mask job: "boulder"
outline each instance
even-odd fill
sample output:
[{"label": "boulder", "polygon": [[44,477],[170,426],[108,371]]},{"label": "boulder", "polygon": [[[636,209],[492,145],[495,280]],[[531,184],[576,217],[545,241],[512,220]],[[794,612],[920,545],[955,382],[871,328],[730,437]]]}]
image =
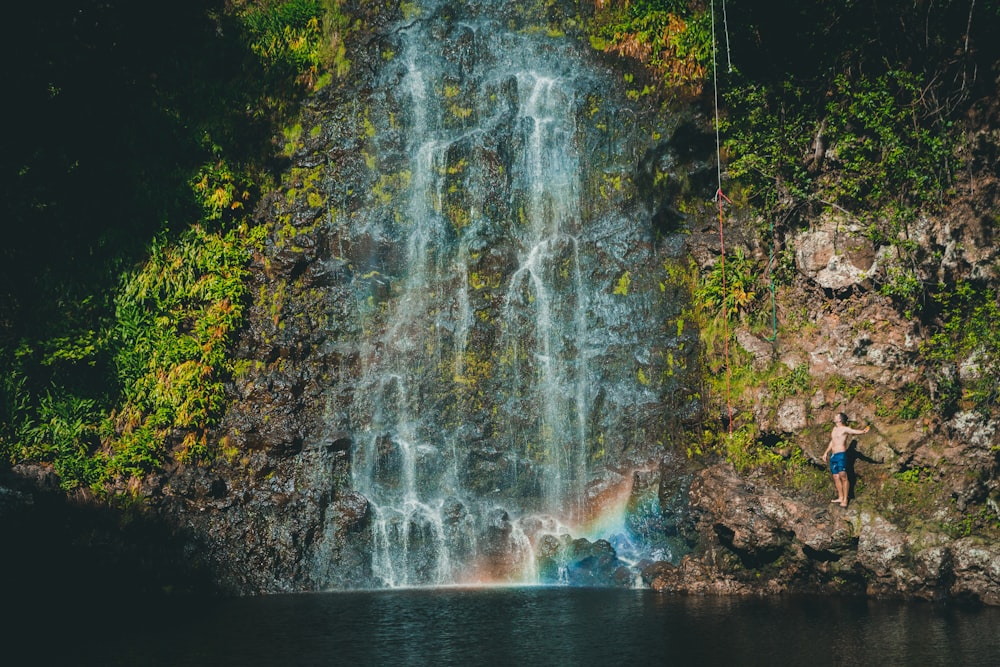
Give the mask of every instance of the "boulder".
[{"label": "boulder", "polygon": [[699,515],[703,536],[710,530],[721,545],[738,556],[745,565],[754,567],[773,562],[789,549],[793,533],[788,524],[789,512],[779,495],[772,490],[756,486],[739,479],[729,466],[719,465],[707,469],[697,476],[691,486],[691,510]]},{"label": "boulder", "polygon": [[780,433],[796,433],[801,431],[808,425],[808,413],[805,400],[797,398],[789,398],[782,402],[778,407],[775,418],[775,426]]},{"label": "boulder", "polygon": [[857,519],[859,530],[857,553],[858,563],[875,577],[870,588],[889,590],[906,582],[911,576],[906,570],[911,554],[907,537],[900,529],[880,516],[867,512],[861,512]]},{"label": "boulder", "polygon": [[566,550],[566,570],[568,584],[580,586],[629,586],[632,582],[631,576],[623,576],[621,570],[625,566],[617,557],[615,550],[607,540],[600,539],[592,542],[584,538],[571,541]]},{"label": "boulder", "polygon": [[796,264],[800,272],[821,287],[836,292],[847,290],[865,283],[874,268],[876,256],[875,250],[870,241],[862,236],[859,227],[836,216],[828,216],[819,220],[818,226],[795,237],[792,242],[796,255]]},{"label": "boulder", "polygon": [[994,606],[1000,605],[1000,545],[986,542],[978,538],[970,537],[957,540],[952,544],[950,549],[954,582],[951,586],[949,592],[953,597],[970,599]]},{"label": "boulder", "polygon": [[735,336],[738,344],[752,356],[752,365],[755,371],[760,371],[766,369],[775,358],[775,350],[773,344],[753,334],[749,331],[745,329],[737,329]]}]

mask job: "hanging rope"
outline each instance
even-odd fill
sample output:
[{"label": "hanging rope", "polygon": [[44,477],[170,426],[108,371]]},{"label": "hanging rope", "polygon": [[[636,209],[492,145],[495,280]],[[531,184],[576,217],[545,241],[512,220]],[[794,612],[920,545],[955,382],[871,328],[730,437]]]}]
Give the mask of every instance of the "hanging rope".
[{"label": "hanging rope", "polygon": [[715,131],[717,154],[717,169],[718,189],[717,194],[722,192],[721,183],[721,148],[719,114],[719,92],[718,79],[717,56],[717,48],[716,27],[714,5],[714,0],[710,4],[710,10],[712,14],[712,58],[713,62]]},{"label": "hanging rope", "polygon": [[772,335],[767,340],[774,343],[777,339],[777,322],[775,288],[775,283],[773,275],[774,267],[774,220],[772,214],[770,222],[770,251],[768,269],[769,287],[772,311]]},{"label": "hanging rope", "polygon": [[[720,266],[722,277],[722,314],[724,333],[724,346],[727,416],[728,430],[731,437],[733,431],[733,413],[731,397],[731,371],[729,342],[728,311],[727,305],[728,291],[725,262],[724,213],[724,203],[732,203],[723,191],[722,186],[720,122],[719,121],[719,94],[717,56],[716,24],[714,6],[714,0],[710,4],[710,10],[712,14],[712,51],[714,86],[715,118],[715,128],[717,155],[717,185],[716,200],[718,204],[719,220],[720,252]],[[726,33],[728,58],[728,29]],[[723,12],[725,7],[723,0]]]},{"label": "hanging rope", "polygon": [[[724,33],[726,41],[726,49],[728,72],[732,74],[733,68],[732,70],[731,54],[728,30],[728,23],[725,0],[723,0],[722,3]],[[714,19],[714,13],[713,15],[713,21]]]},{"label": "hanging rope", "polygon": [[[769,251],[768,275],[769,289],[772,312],[772,335],[766,339],[770,342],[775,342],[777,337],[776,287],[773,275],[774,265],[774,251],[775,247],[774,236],[774,219],[771,215],[770,224]],[[726,43],[726,51],[728,70],[729,74],[733,72],[731,56],[725,0],[722,0],[723,24]],[[716,130],[717,154],[721,153],[719,133],[718,98],[718,80],[716,76]],[[713,7],[713,60],[715,53],[714,12]],[[720,193],[721,191],[721,158],[718,159],[719,171]]]},{"label": "hanging rope", "polygon": [[729,434],[732,435],[733,429],[733,414],[731,393],[730,337],[728,323],[728,310],[727,303],[728,291],[725,264],[725,245],[723,227],[725,202],[732,203],[719,186],[716,195],[718,204],[719,218],[720,252],[720,265],[722,276],[722,314],[724,334],[724,348],[726,387],[727,420]]}]

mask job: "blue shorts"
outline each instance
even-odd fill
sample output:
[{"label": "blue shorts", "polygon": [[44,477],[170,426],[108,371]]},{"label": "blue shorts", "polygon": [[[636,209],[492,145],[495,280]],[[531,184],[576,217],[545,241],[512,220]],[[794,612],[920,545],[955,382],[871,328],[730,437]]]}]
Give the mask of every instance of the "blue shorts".
[{"label": "blue shorts", "polygon": [[839,452],[831,455],[829,462],[830,472],[835,475],[846,470],[846,452]]}]

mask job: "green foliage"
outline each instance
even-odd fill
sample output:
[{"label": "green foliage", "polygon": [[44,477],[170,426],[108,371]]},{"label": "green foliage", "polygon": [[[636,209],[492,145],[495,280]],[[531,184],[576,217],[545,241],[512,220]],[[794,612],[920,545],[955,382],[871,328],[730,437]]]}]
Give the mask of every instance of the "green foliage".
[{"label": "green foliage", "polygon": [[614,289],[613,290],[613,294],[621,296],[627,296],[631,282],[631,277],[629,271],[626,270],[618,280]]},{"label": "green foliage", "polygon": [[649,0],[636,2],[604,2],[588,26],[591,43],[595,48],[637,60],[647,67],[667,89],[677,93],[687,89],[696,95],[706,79],[712,55],[712,33],[711,16],[706,10],[692,11],[687,2],[675,2],[671,0]]},{"label": "green foliage", "polygon": [[22,423],[28,413],[30,405],[29,395],[26,390],[27,378],[17,369],[5,366],[5,370],[0,377],[0,464],[11,462],[15,459],[20,439],[19,435],[22,429]]},{"label": "green foliage", "polygon": [[[725,132],[731,175],[755,182],[767,198],[764,203],[773,206],[778,203],[775,185],[792,198],[831,202],[871,223],[873,239],[889,242],[899,237],[917,206],[939,202],[950,180],[948,161],[952,147],[948,124],[931,115],[922,105],[925,85],[919,75],[901,70],[892,70],[876,77],[837,75],[831,83],[825,105],[817,107],[809,85],[789,79],[774,87],[751,81],[740,81],[725,94],[731,111],[721,129]],[[836,178],[819,178],[808,170],[803,156],[809,155],[818,135],[829,144],[827,168],[836,169]]]},{"label": "green foliage", "polygon": [[715,433],[709,431],[705,433],[705,440],[703,451],[711,451],[720,454],[740,472],[763,467],[772,467],[780,465],[783,460],[774,450],[761,444],[759,437],[759,433],[755,424],[747,424],[734,429],[732,433],[721,432]]},{"label": "green foliage", "polygon": [[880,293],[893,298],[904,305],[904,316],[909,319],[914,317],[916,308],[921,304],[924,293],[924,285],[916,273],[910,262],[911,266],[907,266],[899,263],[887,263],[886,269],[878,287]]},{"label": "green foliage", "polygon": [[[10,459],[51,461],[65,489],[88,486],[100,491],[108,484],[140,478],[164,462],[168,438],[185,434],[176,455],[183,460],[197,460],[213,453],[206,445],[205,432],[219,418],[225,402],[224,381],[234,372],[228,349],[231,335],[241,321],[246,286],[245,277],[250,248],[260,233],[242,228],[223,233],[192,226],[175,241],[157,240],[146,263],[124,277],[116,299],[115,320],[108,333],[106,346],[115,350],[114,363],[121,394],[117,407],[110,413],[94,399],[75,395],[58,386],[47,390],[33,409],[24,390],[26,378],[10,372],[5,378],[5,409],[11,418],[2,432],[4,452]],[[67,346],[62,356],[79,353],[79,347]]]},{"label": "green foliage", "polygon": [[920,100],[926,86],[920,75],[902,70],[892,70],[873,78],[861,76],[850,78],[843,74],[836,77],[833,84],[833,96],[826,106],[829,136],[836,149],[836,159],[848,178],[829,184],[826,190],[832,198],[852,204],[868,201],[883,202],[887,207],[894,203],[900,207],[940,201],[950,177],[946,161],[952,151],[946,125],[942,126],[936,118],[928,118]]},{"label": "green foliage", "polygon": [[[733,342],[734,322],[746,320],[753,311],[757,298],[757,265],[740,248],[734,254],[716,262],[706,274],[700,274],[694,264],[686,272],[682,273],[665,265],[677,285],[685,284],[691,292],[692,308],[684,313],[698,328],[708,393],[707,399],[719,405],[729,402],[734,397],[738,400],[748,386],[760,381],[760,377],[753,371],[748,354]],[[716,444],[706,443],[705,447],[697,447],[699,451],[716,451],[720,449]]]},{"label": "green foliage", "polygon": [[933,469],[923,467],[914,467],[894,473],[880,485],[875,486],[875,500],[879,507],[885,512],[888,519],[899,525],[906,527],[932,514],[932,512],[945,504],[949,492],[941,481],[935,478]]},{"label": "green foliage", "polygon": [[[776,404],[780,403],[789,397],[805,393],[811,387],[811,381],[808,364],[803,363],[796,366],[793,370],[775,375],[769,379],[768,384],[771,394],[771,400]],[[788,368],[782,364],[781,368]]]},{"label": "green foliage", "polygon": [[731,176],[747,184],[752,202],[768,216],[776,215],[782,198],[809,199],[812,191],[812,177],[801,160],[807,151],[818,122],[816,110],[812,106],[809,90],[791,80],[772,86],[759,82],[741,79],[737,74],[725,90],[725,101],[730,111],[720,119],[720,128],[728,158],[727,167]]},{"label": "green foliage", "polygon": [[923,480],[929,477],[927,469],[919,467],[915,467],[893,474],[894,478],[905,485],[914,485],[918,484]]},{"label": "green foliage", "polygon": [[349,17],[342,12],[339,0],[284,0],[277,2],[249,2],[240,14],[246,31],[249,47],[262,61],[267,69],[283,77],[293,77],[310,87],[320,87],[327,81],[320,72],[325,67],[342,78],[350,68],[343,39],[350,26]]},{"label": "green foliage", "polygon": [[99,480],[101,466],[99,460],[90,456],[99,445],[97,424],[102,420],[103,416],[95,401],[67,394],[46,392],[40,402],[36,417],[24,422],[19,434],[23,449],[21,456],[31,459],[52,462],[64,488],[71,489],[80,484],[88,485]]},{"label": "green foliage", "polygon": [[338,0],[235,0],[218,13],[188,2],[169,14],[165,44],[152,32],[138,44],[133,14],[115,4],[83,2],[83,13],[101,5],[102,21],[80,21],[53,8],[60,25],[73,25],[72,35],[55,35],[48,21],[30,25],[16,47],[30,54],[24,80],[54,81],[44,99],[25,98],[24,106],[38,112],[23,118],[25,142],[8,132],[1,153],[14,164],[21,180],[2,181],[6,220],[31,233],[8,240],[0,251],[0,379],[0,462],[49,461],[67,489],[85,485],[101,493],[138,480],[171,457],[193,462],[216,454],[207,434],[225,408],[225,384],[235,371],[229,348],[248,299],[245,280],[249,256],[269,231],[249,224],[246,216],[270,181],[267,163],[275,128],[290,124],[288,111],[305,90],[323,85],[326,67],[346,72],[343,39],[352,28]]},{"label": "green foliage", "polygon": [[[721,126],[728,174],[748,187],[752,202],[769,219],[792,225],[825,209],[835,209],[859,222],[877,249],[888,247],[892,252],[881,254],[882,273],[872,276],[881,292],[893,298],[909,317],[919,314],[926,303],[927,286],[921,282],[920,262],[926,259],[912,235],[911,226],[918,217],[938,209],[951,186],[957,134],[951,120],[958,117],[956,102],[969,94],[963,82],[957,91],[950,88],[966,80],[966,75],[948,69],[964,67],[951,59],[957,46],[968,49],[967,23],[948,5],[931,4],[922,10],[942,22],[922,25],[923,39],[913,43],[915,33],[902,32],[888,36],[858,14],[860,7],[810,6],[789,20],[802,24],[798,33],[782,39],[760,6],[737,7],[743,22],[772,37],[763,46],[775,55],[771,62],[754,62],[720,82],[725,101]],[[814,57],[803,57],[799,45],[808,43]],[[894,14],[890,4],[879,10]]]},{"label": "green foliage", "polygon": [[826,493],[829,486],[829,477],[825,469],[818,468],[805,454],[801,448],[788,443],[779,443],[789,448],[791,452],[781,470],[782,476],[792,489],[809,492],[815,494]]},{"label": "green foliage", "polygon": [[316,73],[320,64],[320,48],[322,33],[320,22],[322,3],[318,0],[288,0],[271,6],[252,6],[243,16],[251,50],[263,60],[269,68],[298,73],[301,77]]},{"label": "green foliage", "polygon": [[917,244],[910,238],[909,227],[920,211],[939,207],[951,178],[949,159],[953,149],[953,139],[948,133],[949,125],[927,115],[921,100],[927,88],[919,75],[900,70],[892,70],[876,78],[838,76],[834,82],[835,98],[827,105],[830,139],[836,149],[836,160],[839,176],[820,190],[819,196],[859,212],[858,217],[868,224],[869,234],[875,244],[893,246],[896,261],[888,266],[879,288],[882,293],[895,298],[912,312],[923,296],[924,287],[915,272]]},{"label": "green foliage", "polygon": [[[131,473],[159,462],[163,438],[170,430],[201,431],[215,423],[224,405],[224,380],[233,372],[227,352],[230,336],[241,321],[246,286],[244,281],[249,254],[248,235],[235,230],[225,233],[209,233],[197,225],[184,233],[175,243],[156,243],[147,264],[125,278],[117,300],[115,336],[118,350],[116,364],[124,400],[116,427],[121,436],[114,442],[112,460]],[[195,441],[187,440],[182,456]]]},{"label": "green foliage", "polygon": [[909,420],[917,419],[933,411],[935,407],[924,385],[911,383],[907,385],[898,392],[889,394],[881,394],[874,396],[873,401],[876,416],[882,418]]},{"label": "green foliage", "polygon": [[765,83],[734,76],[725,96],[729,109],[722,123],[730,175],[748,184],[753,201],[768,218],[784,218],[787,210],[805,205],[814,208],[835,208],[852,216],[864,226],[876,247],[890,246],[894,251],[884,256],[884,274],[876,277],[880,291],[900,303],[911,317],[922,305],[926,290],[916,271],[921,251],[911,236],[910,227],[919,214],[939,207],[951,183],[955,134],[943,113],[928,102],[929,85],[921,74],[897,68],[872,76],[852,72],[834,75],[823,95],[818,97],[815,82],[789,78],[779,83]]},{"label": "green foliage", "polygon": [[995,375],[1000,367],[1000,330],[996,327],[1000,319],[1000,306],[995,291],[962,280],[950,290],[941,285],[932,300],[940,310],[937,330],[921,346],[921,355],[934,369],[968,363],[975,367],[975,372],[969,373],[965,382],[950,374],[944,375],[938,383],[939,398],[938,405],[946,413],[956,408],[959,401],[964,401],[969,407],[986,410],[996,405],[1000,397]]},{"label": "green foliage", "polygon": [[252,178],[233,169],[221,155],[222,149],[215,145],[213,151],[218,157],[214,160],[205,162],[189,182],[192,191],[203,212],[203,220],[208,221],[220,221],[224,224],[230,223],[241,213],[245,205],[251,198]]},{"label": "green foliage", "polygon": [[836,393],[845,397],[848,401],[852,401],[866,389],[866,382],[861,379],[857,379],[849,380],[841,376],[837,375],[830,378],[829,383]]},{"label": "green foliage", "polygon": [[958,539],[968,537],[972,535],[985,535],[995,539],[1000,530],[1000,518],[995,510],[986,504],[981,506],[973,506],[966,509],[957,520],[950,521],[943,527],[945,532],[953,538]]},{"label": "green foliage", "polygon": [[757,263],[746,255],[742,248],[737,248],[736,252],[715,263],[695,293],[695,298],[708,312],[717,313],[720,317],[724,314],[730,320],[743,320],[753,311],[759,300],[757,281],[759,270]]}]

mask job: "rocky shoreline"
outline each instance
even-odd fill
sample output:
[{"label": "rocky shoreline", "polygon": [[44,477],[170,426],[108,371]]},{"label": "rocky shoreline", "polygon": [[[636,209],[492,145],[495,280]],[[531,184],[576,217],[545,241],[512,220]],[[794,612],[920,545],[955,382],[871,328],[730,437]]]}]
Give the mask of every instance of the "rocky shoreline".
[{"label": "rocky shoreline", "polygon": [[1000,604],[1000,545],[975,537],[953,539],[940,532],[906,532],[883,518],[863,499],[854,501],[846,510],[832,504],[826,507],[788,497],[762,483],[739,476],[729,464],[717,464],[695,474],[690,490],[690,517],[700,541],[698,549],[675,565],[664,562],[651,564],[642,571],[644,581],[654,590],[674,593],[740,595],[799,593],[842,595]]}]

